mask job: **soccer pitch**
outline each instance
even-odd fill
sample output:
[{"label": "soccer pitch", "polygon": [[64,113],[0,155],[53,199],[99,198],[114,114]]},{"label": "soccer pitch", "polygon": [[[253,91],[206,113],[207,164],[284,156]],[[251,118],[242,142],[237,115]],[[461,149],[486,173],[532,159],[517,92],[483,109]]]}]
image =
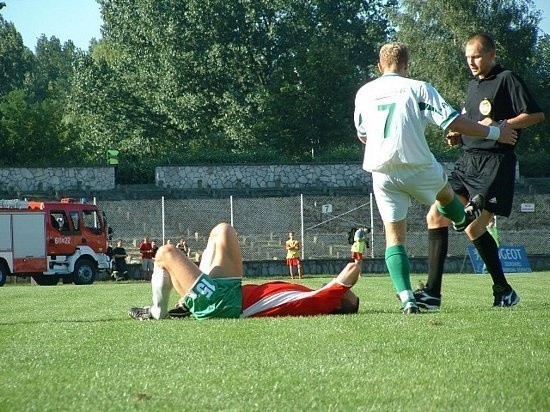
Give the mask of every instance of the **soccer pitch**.
[{"label": "soccer pitch", "polygon": [[[412,410],[425,411],[454,410],[498,411],[502,410],[535,411],[550,410],[550,271],[507,276],[522,299],[516,308],[492,309],[491,281],[487,275],[447,275],[444,279],[443,307],[441,312],[402,316],[388,276],[364,276],[354,289],[361,299],[360,313],[355,315],[302,318],[276,318],[197,321],[190,319],[174,319],[163,321],[134,321],[127,316],[128,307],[149,303],[151,287],[146,283],[99,283],[89,286],[62,285],[45,287],[7,285],[0,289],[0,411],[146,411],[176,410],[299,411]],[[327,281],[327,277],[310,277],[302,283],[317,288]],[[413,285],[426,276],[413,275]]]}]

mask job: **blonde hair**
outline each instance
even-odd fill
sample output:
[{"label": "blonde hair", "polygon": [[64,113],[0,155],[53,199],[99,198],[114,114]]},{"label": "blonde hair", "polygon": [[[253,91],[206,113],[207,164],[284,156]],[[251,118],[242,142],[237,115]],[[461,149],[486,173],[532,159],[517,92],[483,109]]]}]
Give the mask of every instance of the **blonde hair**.
[{"label": "blonde hair", "polygon": [[382,46],[379,53],[379,58],[380,64],[384,67],[393,67],[400,68],[408,65],[409,55],[407,47],[403,43],[394,42],[392,43],[388,43]]}]

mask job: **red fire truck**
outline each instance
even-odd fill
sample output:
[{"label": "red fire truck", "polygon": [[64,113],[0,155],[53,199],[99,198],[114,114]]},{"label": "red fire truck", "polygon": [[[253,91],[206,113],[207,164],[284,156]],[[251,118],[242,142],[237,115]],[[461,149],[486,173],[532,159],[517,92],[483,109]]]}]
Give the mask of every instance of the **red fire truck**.
[{"label": "red fire truck", "polygon": [[0,286],[4,285],[7,276],[31,276],[38,285],[56,285],[61,277],[64,282],[73,282],[77,284],[90,284],[94,282],[98,271],[104,271],[110,268],[110,260],[107,254],[107,240],[112,230],[107,228],[105,216],[97,207],[82,200],[66,198],[58,202],[44,202],[20,200],[0,200]]}]

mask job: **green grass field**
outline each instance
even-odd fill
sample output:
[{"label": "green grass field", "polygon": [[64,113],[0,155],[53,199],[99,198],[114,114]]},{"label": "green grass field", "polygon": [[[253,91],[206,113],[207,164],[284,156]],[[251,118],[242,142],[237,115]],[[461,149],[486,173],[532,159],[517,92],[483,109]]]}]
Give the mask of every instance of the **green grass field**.
[{"label": "green grass field", "polygon": [[[91,286],[60,285],[53,287],[7,285],[0,289],[0,411],[142,411],[181,410],[306,411],[405,410],[550,411],[550,271],[510,276],[509,280],[521,296],[521,303],[513,309],[493,309],[489,277],[476,275],[447,275],[444,281],[443,311],[406,317],[401,314],[388,277],[364,277],[354,289],[361,298],[360,313],[356,315],[303,318],[278,318],[196,321],[192,319],[136,322],[127,316],[128,307],[149,303],[150,288],[148,283],[97,283]],[[318,288],[327,278],[305,278],[305,284]],[[414,275],[413,284],[426,277]]]}]

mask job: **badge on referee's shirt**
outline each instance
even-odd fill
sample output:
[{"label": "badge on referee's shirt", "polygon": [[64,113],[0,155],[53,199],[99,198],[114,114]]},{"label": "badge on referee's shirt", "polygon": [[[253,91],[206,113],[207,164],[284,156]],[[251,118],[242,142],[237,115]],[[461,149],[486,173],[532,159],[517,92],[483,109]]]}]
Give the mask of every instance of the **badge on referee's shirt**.
[{"label": "badge on referee's shirt", "polygon": [[482,100],[479,105],[479,110],[482,115],[487,116],[491,113],[492,107],[490,101],[486,98]]}]

